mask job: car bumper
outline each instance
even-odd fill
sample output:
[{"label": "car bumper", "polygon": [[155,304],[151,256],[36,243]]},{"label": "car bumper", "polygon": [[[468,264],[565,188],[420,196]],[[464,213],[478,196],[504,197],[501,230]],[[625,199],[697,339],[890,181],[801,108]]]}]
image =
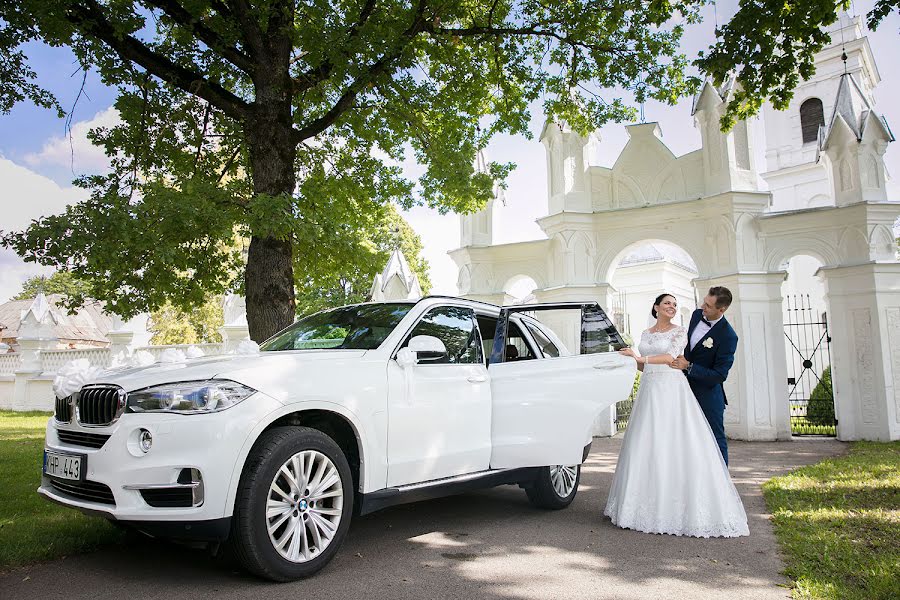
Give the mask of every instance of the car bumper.
[{"label": "car bumper", "polygon": [[[226,510],[232,478],[240,476],[239,455],[251,432],[266,416],[281,407],[281,403],[261,393],[257,393],[223,412],[199,415],[155,414],[124,414],[112,426],[86,428],[74,423],[62,424],[51,418],[47,424],[45,450],[82,455],[85,461],[83,482],[72,482],[42,475],[38,493],[49,500],[94,515],[125,522],[192,522],[209,524],[230,517]],[[109,437],[99,449],[60,441],[59,430]],[[137,444],[141,428],[152,434],[152,446],[147,453],[142,452]]]}]

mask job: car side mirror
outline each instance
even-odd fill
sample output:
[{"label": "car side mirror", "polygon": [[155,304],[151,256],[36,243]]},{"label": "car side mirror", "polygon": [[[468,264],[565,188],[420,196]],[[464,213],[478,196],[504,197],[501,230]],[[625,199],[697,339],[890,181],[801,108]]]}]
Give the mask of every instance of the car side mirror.
[{"label": "car side mirror", "polygon": [[446,355],[446,348],[442,341],[434,336],[421,335],[411,338],[407,347],[400,349],[397,353],[396,359],[399,365],[404,368],[417,364],[418,362],[437,359]]},{"label": "car side mirror", "polygon": [[411,337],[408,347],[412,352],[418,355],[424,354],[441,355],[446,354],[446,348],[443,342],[437,337],[425,335]]}]

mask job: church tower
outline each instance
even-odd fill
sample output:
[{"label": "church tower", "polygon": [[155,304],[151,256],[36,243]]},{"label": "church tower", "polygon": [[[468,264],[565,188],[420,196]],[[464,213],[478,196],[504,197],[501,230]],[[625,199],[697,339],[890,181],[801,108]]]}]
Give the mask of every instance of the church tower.
[{"label": "church tower", "polygon": [[765,105],[763,111],[765,123],[767,172],[763,174],[773,195],[772,211],[781,211],[836,205],[835,190],[840,188],[840,181],[835,181],[833,168],[820,158],[820,128],[824,133],[831,130],[835,115],[848,112],[845,103],[850,102],[850,112],[855,112],[857,123],[850,128],[859,129],[861,113],[873,111],[875,106],[874,91],[881,80],[868,40],[864,35],[861,17],[850,17],[845,11],[829,29],[832,42],[815,57],[816,72],[812,78],[801,83],[796,89],[790,106],[784,111],[775,110],[769,102]]}]

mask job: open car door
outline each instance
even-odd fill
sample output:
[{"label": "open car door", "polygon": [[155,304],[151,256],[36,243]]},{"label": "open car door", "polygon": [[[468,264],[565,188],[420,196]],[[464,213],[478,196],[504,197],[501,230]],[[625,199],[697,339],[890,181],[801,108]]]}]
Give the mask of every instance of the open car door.
[{"label": "open car door", "polygon": [[[633,359],[621,355],[616,352],[627,344],[597,303],[558,303],[503,307],[499,316],[489,366],[492,394],[491,451],[490,468],[498,469],[558,465],[574,465],[583,463],[585,447],[591,442],[593,424],[601,411],[619,401],[626,399],[632,390],[636,367]],[[548,310],[580,310],[581,326],[581,354],[523,361],[510,361],[505,358],[510,316],[518,312],[534,313]]]}]

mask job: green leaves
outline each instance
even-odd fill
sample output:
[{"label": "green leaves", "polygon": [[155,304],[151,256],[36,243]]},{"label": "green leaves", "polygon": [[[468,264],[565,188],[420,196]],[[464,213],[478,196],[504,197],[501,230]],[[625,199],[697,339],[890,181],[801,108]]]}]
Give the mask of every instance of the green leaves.
[{"label": "green leaves", "polygon": [[[763,102],[770,101],[776,109],[785,109],[793,96],[793,90],[801,80],[810,79],[814,73],[814,58],[832,39],[824,29],[837,21],[840,11],[849,9],[849,0],[741,0],[739,10],[729,22],[719,30],[719,39],[708,53],[702,53],[695,64],[711,76],[717,85],[735,74],[740,82],[722,118],[722,127],[726,130],[733,126],[734,122],[757,114]],[[868,15],[869,26],[874,29],[886,15],[900,7],[898,0],[880,0]]]},{"label": "green leaves", "polygon": [[893,11],[900,11],[900,0],[878,0],[872,10],[867,15],[867,24],[869,28],[875,31],[884,18]]},{"label": "green leaves", "polygon": [[217,189],[199,182],[176,190],[157,180],[142,186],[140,199],[122,195],[115,175],[106,178],[98,177],[83,182],[95,187],[91,199],[68,208],[64,213],[39,220],[25,231],[3,235],[2,242],[27,260],[53,266],[89,283],[89,289],[70,294],[67,304],[77,306],[88,296],[105,301],[109,310],[127,318],[141,312],[149,312],[170,300],[179,307],[200,306],[209,295],[222,293],[232,285],[239,255],[232,247],[234,215],[222,207],[223,201]]},{"label": "green leaves", "polygon": [[341,240],[332,240],[328,243],[297,244],[295,271],[299,274],[296,289],[297,315],[305,315],[325,308],[366,301],[375,276],[382,271],[394,249],[399,247],[418,277],[423,293],[427,294],[431,287],[427,263],[421,255],[422,245],[420,238],[391,204],[387,204],[351,231],[344,229]]},{"label": "green leaves", "polygon": [[44,293],[45,295],[58,294],[65,296],[70,296],[79,294],[83,295],[89,292],[87,284],[76,278],[70,273],[63,271],[57,271],[48,277],[38,276],[31,277],[24,282],[22,291],[11,299],[14,300],[21,300],[32,299],[39,293]]}]

